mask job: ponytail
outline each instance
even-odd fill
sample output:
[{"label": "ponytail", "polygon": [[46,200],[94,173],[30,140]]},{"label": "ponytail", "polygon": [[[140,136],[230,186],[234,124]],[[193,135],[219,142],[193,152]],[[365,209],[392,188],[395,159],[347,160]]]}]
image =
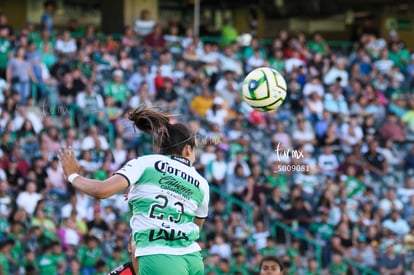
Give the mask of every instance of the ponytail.
[{"label": "ponytail", "polygon": [[128,118],[133,121],[135,126],[140,130],[151,135],[154,139],[155,144],[159,147],[161,154],[172,155],[181,155],[185,145],[195,146],[195,137],[185,125],[181,123],[171,124],[170,119],[171,115],[151,107],[143,106],[129,112]]}]

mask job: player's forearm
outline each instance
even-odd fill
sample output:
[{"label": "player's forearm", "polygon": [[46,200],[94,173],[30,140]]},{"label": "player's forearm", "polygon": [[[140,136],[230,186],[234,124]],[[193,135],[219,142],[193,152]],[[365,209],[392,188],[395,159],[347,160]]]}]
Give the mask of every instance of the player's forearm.
[{"label": "player's forearm", "polygon": [[93,197],[98,198],[104,198],[106,191],[105,193],[105,188],[101,188],[103,187],[102,181],[90,179],[86,178],[82,176],[78,176],[73,180],[72,185],[77,189]]}]

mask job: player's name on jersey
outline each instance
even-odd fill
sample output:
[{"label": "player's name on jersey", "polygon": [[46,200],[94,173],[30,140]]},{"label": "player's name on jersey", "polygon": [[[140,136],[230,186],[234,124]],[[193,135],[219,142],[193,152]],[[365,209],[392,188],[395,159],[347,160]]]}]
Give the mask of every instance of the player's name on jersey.
[{"label": "player's name on jersey", "polygon": [[198,188],[200,184],[199,180],[198,180],[177,168],[176,168],[166,161],[156,161],[154,165],[156,170],[164,174],[166,174],[166,173],[181,177],[183,179],[189,182]]},{"label": "player's name on jersey", "polygon": [[174,192],[179,194],[185,198],[185,199],[189,199],[194,192],[189,188],[181,184],[180,183],[175,177],[167,175],[168,176],[163,176],[159,181],[160,186],[162,189],[166,189]]}]

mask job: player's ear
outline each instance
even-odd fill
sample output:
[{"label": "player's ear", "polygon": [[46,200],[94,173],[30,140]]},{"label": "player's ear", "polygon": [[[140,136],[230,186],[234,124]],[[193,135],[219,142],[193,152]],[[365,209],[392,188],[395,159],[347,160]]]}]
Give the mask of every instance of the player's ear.
[{"label": "player's ear", "polygon": [[182,156],[187,158],[191,155],[192,149],[192,147],[190,145],[186,144],[183,149],[182,154]]},{"label": "player's ear", "polygon": [[188,144],[183,148],[182,155],[182,157],[189,159],[192,164],[195,160],[195,146],[192,146]]}]

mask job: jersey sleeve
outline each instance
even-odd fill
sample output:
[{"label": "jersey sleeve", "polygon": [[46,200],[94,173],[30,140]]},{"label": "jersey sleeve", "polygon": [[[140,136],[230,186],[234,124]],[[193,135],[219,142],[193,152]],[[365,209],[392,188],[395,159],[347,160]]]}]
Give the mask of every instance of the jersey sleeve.
[{"label": "jersey sleeve", "polygon": [[138,180],[141,176],[144,170],[144,165],[141,160],[138,157],[137,159],[133,159],[127,162],[124,166],[114,173],[123,176],[128,182],[128,186],[138,181]]},{"label": "jersey sleeve", "polygon": [[210,196],[210,192],[207,181],[204,186],[206,186],[204,189],[204,197],[201,203],[195,213],[196,218],[203,219],[207,218],[208,214],[208,208]]}]

